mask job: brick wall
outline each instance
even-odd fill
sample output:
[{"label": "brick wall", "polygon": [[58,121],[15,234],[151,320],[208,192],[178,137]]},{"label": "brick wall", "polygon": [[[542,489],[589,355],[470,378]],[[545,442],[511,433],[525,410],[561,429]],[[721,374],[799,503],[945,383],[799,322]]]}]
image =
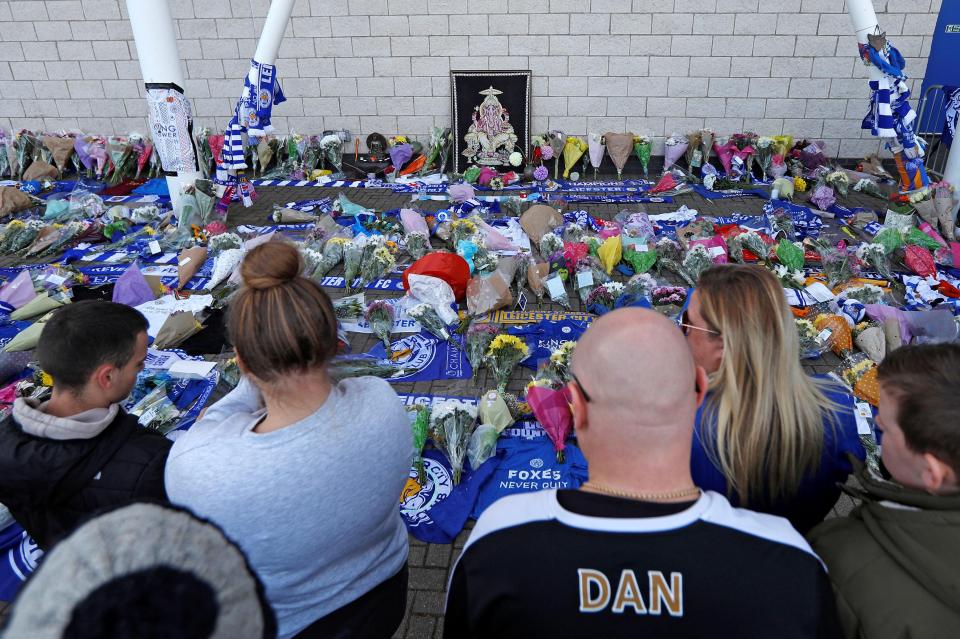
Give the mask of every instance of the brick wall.
[{"label": "brick wall", "polygon": [[[421,0],[298,0],[277,63],[288,101],[274,109],[277,130],[316,133],[342,127],[364,135],[375,131],[424,137],[433,125],[449,125],[449,70],[529,68],[534,72],[533,130],[560,129],[569,134],[626,130],[655,135],[659,153],[663,136],[706,126],[723,135],[745,129],[827,139],[832,153],[851,158],[877,149],[877,143],[859,130],[867,99],[866,73],[856,58],[856,44],[843,0]],[[83,130],[102,134],[147,129],[139,66],[123,0],[0,1],[0,127]],[[170,0],[197,125],[222,128],[229,119],[269,4],[269,0]],[[915,91],[919,89],[941,0],[873,0],[882,25],[906,58]]]}]

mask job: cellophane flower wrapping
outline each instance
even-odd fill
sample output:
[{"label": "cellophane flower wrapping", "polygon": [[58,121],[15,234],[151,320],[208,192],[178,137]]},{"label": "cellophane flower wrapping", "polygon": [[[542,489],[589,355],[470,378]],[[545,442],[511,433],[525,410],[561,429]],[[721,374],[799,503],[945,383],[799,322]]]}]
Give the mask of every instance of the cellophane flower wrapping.
[{"label": "cellophane flower wrapping", "polygon": [[836,203],[836,197],[833,188],[827,185],[826,185],[816,187],[810,197],[810,201],[821,210],[826,211]]},{"label": "cellophane flower wrapping", "polygon": [[778,264],[773,266],[773,271],[779,280],[782,286],[788,288],[801,289],[805,288],[805,277],[802,270],[792,269],[783,264]]},{"label": "cellophane flower wrapping", "polygon": [[637,274],[645,273],[653,267],[657,259],[657,254],[655,250],[639,251],[633,248],[628,248],[623,251],[622,261],[628,264],[634,271]]},{"label": "cellophane flower wrapping", "polygon": [[874,323],[869,322],[865,322],[857,325],[854,329],[854,344],[874,362],[879,365],[883,360],[886,354],[886,338],[882,327]]},{"label": "cellophane flower wrapping", "polygon": [[396,261],[389,249],[385,245],[381,245],[374,248],[370,256],[366,258],[361,267],[361,287],[365,287],[366,285],[379,279],[385,276],[392,270],[396,263]]},{"label": "cellophane flower wrapping", "polygon": [[682,307],[686,300],[686,289],[681,287],[669,286],[661,286],[653,289],[651,293],[651,301],[654,306],[671,306]]},{"label": "cellophane flower wrapping", "polygon": [[505,392],[510,376],[517,365],[529,355],[529,348],[521,339],[512,335],[502,334],[496,336],[490,344],[486,354],[487,360],[497,379],[497,388],[500,393]]},{"label": "cellophane flower wrapping", "polygon": [[836,247],[823,242],[818,245],[818,249],[821,259],[821,264],[824,274],[827,278],[829,287],[833,288],[849,281],[855,276],[850,256],[845,248]]},{"label": "cellophane flower wrapping", "polygon": [[588,144],[590,163],[594,170],[594,178],[596,176],[597,171],[601,165],[605,152],[605,147],[602,135],[600,134],[594,133],[589,136]]},{"label": "cellophane flower wrapping", "polygon": [[495,426],[488,424],[480,424],[473,432],[470,439],[467,450],[467,456],[471,469],[476,470],[482,464],[493,456],[496,452],[497,443],[500,433]]},{"label": "cellophane flower wrapping", "polygon": [[[344,259],[346,245],[351,244],[350,240],[340,237],[335,237],[328,240],[324,245],[322,253],[322,258],[314,271],[311,275],[312,278],[319,279],[323,277],[338,264]],[[362,256],[362,248],[358,256]]]},{"label": "cellophane flower wrapping", "polygon": [[414,319],[426,330],[441,340],[448,341],[459,348],[459,344],[452,340],[451,333],[432,306],[421,303],[413,306],[407,310],[407,314]]},{"label": "cellophane flower wrapping", "polygon": [[904,261],[908,268],[917,275],[924,278],[936,276],[936,268],[933,256],[930,251],[919,246],[910,244],[904,248]]},{"label": "cellophane flower wrapping", "polygon": [[786,239],[781,239],[778,243],[775,249],[776,255],[780,264],[791,271],[802,271],[805,263],[805,256],[803,248],[799,245]]},{"label": "cellophane flower wrapping", "polygon": [[892,266],[888,257],[884,246],[877,243],[863,243],[857,248],[856,255],[859,260],[886,280],[891,281],[894,277],[892,270]]},{"label": "cellophane flower wrapping", "polygon": [[392,356],[392,351],[390,338],[393,328],[395,317],[395,311],[392,305],[388,302],[384,300],[377,300],[369,304],[365,313],[365,318],[374,334],[383,342],[388,359]]},{"label": "cellophane flower wrapping", "polygon": [[413,408],[416,414],[411,424],[411,428],[413,436],[414,460],[414,466],[418,475],[418,480],[421,485],[425,484],[427,478],[423,460],[423,451],[426,441],[429,437],[431,412],[430,408],[426,406],[418,405]]},{"label": "cellophane flower wrapping", "polygon": [[820,342],[826,340],[830,347],[837,355],[841,356],[852,351],[853,345],[852,330],[848,322],[841,316],[834,314],[821,314],[815,318],[814,323],[820,337]]},{"label": "cellophane flower wrapping", "polygon": [[514,279],[516,287],[517,296],[519,296],[527,285],[528,276],[528,272],[532,259],[531,255],[526,252],[520,252],[515,256],[517,267]]},{"label": "cellophane flower wrapping", "polygon": [[801,356],[805,359],[817,359],[829,348],[827,340],[819,341],[817,339],[819,332],[811,320],[795,318],[795,324],[797,331]]},{"label": "cellophane flower wrapping", "polygon": [[650,138],[646,136],[634,136],[634,152],[641,164],[643,170],[644,176],[648,176],[648,170],[650,158],[651,157],[652,145]]},{"label": "cellophane flower wrapping", "polygon": [[242,247],[243,241],[237,233],[223,233],[212,237],[208,241],[208,248],[211,254],[217,255],[226,250],[233,249],[237,249]]},{"label": "cellophane flower wrapping", "polygon": [[346,242],[343,247],[344,273],[345,283],[348,293],[353,292],[353,283],[359,275],[364,255],[366,243],[365,236],[362,236],[351,241]]},{"label": "cellophane flower wrapping", "polygon": [[695,283],[689,274],[687,273],[682,264],[683,259],[680,245],[676,242],[668,238],[661,238],[656,244],[657,265],[661,270],[666,269],[681,277],[689,286],[694,287]]},{"label": "cellophane flower wrapping", "polygon": [[771,175],[773,166],[772,162],[774,154],[773,138],[762,136],[757,139],[755,147],[755,158],[760,167],[764,179]]},{"label": "cellophane flower wrapping", "polygon": [[477,414],[477,407],[458,400],[445,400],[434,405],[431,411],[430,424],[431,436],[447,457],[453,472],[453,485],[458,485],[461,479],[466,453],[475,425]]},{"label": "cellophane flower wrapping", "polygon": [[675,134],[667,138],[665,142],[664,157],[664,172],[669,171],[672,166],[686,153],[688,145],[686,138]]},{"label": "cellophane flower wrapping", "polygon": [[558,253],[562,253],[564,249],[564,243],[561,237],[553,232],[547,232],[541,239],[538,247],[541,255],[544,259],[549,259]]},{"label": "cellophane flower wrapping", "polygon": [[364,316],[365,311],[364,298],[364,293],[361,292],[355,295],[347,296],[333,301],[333,306],[337,319],[341,321],[356,320]]},{"label": "cellophane flower wrapping", "polygon": [[600,285],[593,289],[585,301],[585,305],[588,311],[596,315],[602,315],[613,310],[617,307],[617,302],[625,291],[625,286],[618,282],[611,281]]},{"label": "cellophane flower wrapping", "polygon": [[877,376],[877,366],[865,353],[853,353],[845,356],[839,372],[840,376],[852,389],[854,396],[875,406],[879,406],[879,386]]},{"label": "cellophane flower wrapping", "polygon": [[684,270],[689,274],[694,283],[698,281],[702,273],[714,265],[713,261],[706,247],[701,244],[691,246],[684,258],[683,265]]},{"label": "cellophane flower wrapping", "polygon": [[843,298],[856,300],[866,305],[871,304],[877,304],[882,303],[885,293],[880,287],[870,284],[864,284],[860,286],[848,287],[842,293]]},{"label": "cellophane flower wrapping", "polygon": [[564,453],[566,440],[573,431],[573,421],[569,403],[565,389],[553,389],[545,386],[531,385],[527,390],[526,399],[536,418],[552,442],[556,453],[557,461],[561,463],[565,462]]},{"label": "cellophane flower wrapping", "polygon": [[493,340],[500,333],[500,327],[495,324],[474,322],[470,326],[465,336],[467,357],[471,365],[472,371],[472,379],[476,380],[480,369],[484,364],[486,360],[486,354]]}]

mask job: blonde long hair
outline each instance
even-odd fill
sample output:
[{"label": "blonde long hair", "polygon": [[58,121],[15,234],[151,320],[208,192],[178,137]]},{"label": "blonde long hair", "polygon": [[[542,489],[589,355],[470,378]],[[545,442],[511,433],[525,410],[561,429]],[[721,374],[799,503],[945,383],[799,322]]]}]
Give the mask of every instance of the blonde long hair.
[{"label": "blonde long hair", "polygon": [[709,327],[722,335],[724,350],[720,368],[711,378],[710,389],[712,393],[704,408],[704,446],[710,459],[725,475],[732,493],[736,493],[744,506],[795,495],[804,477],[819,468],[824,441],[825,422],[833,422],[837,406],[824,393],[830,382],[812,378],[803,371],[799,357],[799,342],[793,318],[778,280],[765,267],[745,265],[729,265],[709,269],[701,275],[698,288],[702,317]]}]

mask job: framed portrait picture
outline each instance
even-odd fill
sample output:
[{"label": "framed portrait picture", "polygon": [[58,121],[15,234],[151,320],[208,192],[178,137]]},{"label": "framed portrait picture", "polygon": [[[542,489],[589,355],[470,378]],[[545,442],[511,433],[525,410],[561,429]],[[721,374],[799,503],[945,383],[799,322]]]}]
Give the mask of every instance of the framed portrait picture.
[{"label": "framed portrait picture", "polygon": [[487,166],[503,170],[510,166],[508,158],[515,150],[526,156],[530,144],[532,72],[528,70],[504,71],[472,71],[451,71],[451,94],[454,170],[460,174],[470,165]]}]

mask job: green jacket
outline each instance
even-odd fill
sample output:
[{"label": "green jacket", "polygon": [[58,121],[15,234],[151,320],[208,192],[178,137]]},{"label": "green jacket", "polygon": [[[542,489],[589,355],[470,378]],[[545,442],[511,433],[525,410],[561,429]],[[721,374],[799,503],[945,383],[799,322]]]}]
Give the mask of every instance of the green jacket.
[{"label": "green jacket", "polygon": [[824,521],[807,536],[813,548],[826,564],[837,598],[838,613],[846,637],[872,639],[941,639],[960,636],[960,496],[934,496],[884,480],[861,467],[857,473],[863,489],[847,490],[864,501],[848,517]]}]

